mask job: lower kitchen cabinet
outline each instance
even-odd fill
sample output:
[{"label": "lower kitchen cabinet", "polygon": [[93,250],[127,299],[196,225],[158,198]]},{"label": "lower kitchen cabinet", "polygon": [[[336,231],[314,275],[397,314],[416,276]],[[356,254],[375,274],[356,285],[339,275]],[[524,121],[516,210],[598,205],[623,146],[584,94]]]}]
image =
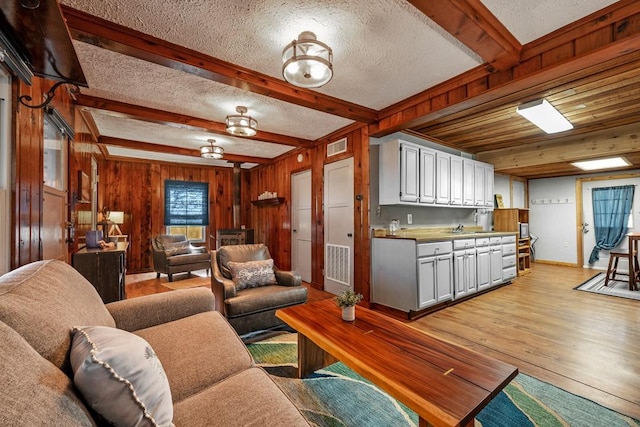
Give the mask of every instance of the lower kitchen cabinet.
[{"label": "lower kitchen cabinet", "polygon": [[73,267],[83,275],[97,290],[104,303],[125,299],[126,250],[128,246],[128,242],[118,242],[116,247],[112,249],[90,249],[84,248],[78,251],[73,254],[72,263]]}]

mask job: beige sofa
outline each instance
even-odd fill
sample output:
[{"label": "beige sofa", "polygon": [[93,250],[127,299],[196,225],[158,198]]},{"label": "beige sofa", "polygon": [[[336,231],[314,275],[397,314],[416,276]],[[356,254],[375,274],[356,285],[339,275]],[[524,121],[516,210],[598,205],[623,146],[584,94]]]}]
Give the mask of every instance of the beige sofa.
[{"label": "beige sofa", "polygon": [[[3,388],[0,404],[0,425],[7,426],[88,426],[101,424],[99,400],[106,400],[111,388],[125,386],[117,397],[126,396],[139,422],[125,424],[132,425],[219,426],[286,426],[308,425],[305,419],[264,370],[255,366],[247,349],[223,316],[214,310],[214,298],[210,290],[202,288],[175,291],[104,304],[91,284],[71,267],[61,261],[39,261],[0,276],[0,382]],[[145,378],[126,378],[114,359],[105,360],[105,350],[117,353],[116,349],[98,340],[97,335],[89,335],[94,330],[105,331],[146,343],[144,358],[161,362],[161,370],[154,364],[154,376],[168,383],[169,396],[158,400],[162,405],[145,400],[144,392],[155,393],[160,386],[143,390]],[[99,396],[90,398],[91,406],[85,400],[81,375],[91,377],[93,371],[108,378],[92,384],[90,391]],[[123,359],[126,363],[137,357],[133,346],[125,348]],[[77,357],[83,346],[90,350],[84,359]],[[118,412],[125,412],[124,407],[118,405]],[[142,415],[136,413],[140,407]]]}]

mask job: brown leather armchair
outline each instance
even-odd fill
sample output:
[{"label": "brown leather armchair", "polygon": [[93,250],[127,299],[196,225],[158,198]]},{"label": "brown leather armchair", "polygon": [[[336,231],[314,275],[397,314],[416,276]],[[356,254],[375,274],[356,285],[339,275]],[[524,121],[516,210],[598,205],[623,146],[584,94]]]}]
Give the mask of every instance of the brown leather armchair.
[{"label": "brown leather armchair", "polygon": [[160,235],[152,238],[153,265],[158,277],[162,274],[167,274],[169,282],[173,282],[173,273],[190,272],[196,270],[206,269],[208,274],[211,267],[209,255],[205,247],[197,247],[190,244],[185,235]]},{"label": "brown leather armchair", "polygon": [[232,274],[228,262],[241,262],[265,260],[271,259],[268,249],[264,244],[249,244],[224,246],[217,250],[211,251],[211,263],[212,269],[211,282],[212,290],[215,296],[217,310],[223,313],[240,336],[253,331],[265,330],[284,325],[274,314],[277,309],[304,303],[307,301],[307,290],[302,284],[302,280],[299,274],[293,271],[282,271],[273,266],[277,284],[249,288],[238,290],[232,279]]}]

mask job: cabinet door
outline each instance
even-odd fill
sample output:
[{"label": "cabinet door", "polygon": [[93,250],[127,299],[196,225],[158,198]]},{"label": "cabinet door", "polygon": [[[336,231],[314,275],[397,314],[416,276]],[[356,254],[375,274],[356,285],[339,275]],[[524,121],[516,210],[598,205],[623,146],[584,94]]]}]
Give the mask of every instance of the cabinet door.
[{"label": "cabinet door", "polygon": [[474,206],[485,207],[485,184],[484,186],[485,178],[485,171],[484,164],[479,162],[474,162]]},{"label": "cabinet door", "polygon": [[470,294],[476,292],[476,260],[475,249],[467,249],[469,250],[458,251],[454,252],[453,269],[454,267],[454,284],[455,288],[454,293],[454,298],[456,299]]},{"label": "cabinet door", "polygon": [[502,268],[503,270],[502,262],[503,260],[502,245],[497,246],[491,246],[490,251],[491,249],[491,285],[494,286],[502,283]]},{"label": "cabinet door", "polygon": [[450,201],[450,161],[451,155],[445,153],[437,152],[436,157],[436,204],[448,205]]},{"label": "cabinet door", "polygon": [[400,168],[400,201],[417,202],[419,197],[419,147],[403,143],[400,146],[401,157]]},{"label": "cabinet door", "polygon": [[470,159],[463,159],[463,206],[474,206],[474,184],[475,180],[474,161]]},{"label": "cabinet door", "polygon": [[475,249],[465,250],[465,272],[467,276],[465,281],[466,291],[467,294],[471,294],[477,292],[477,264],[476,251]]},{"label": "cabinet door", "polygon": [[436,171],[437,167],[436,162],[436,151],[428,148],[420,148],[420,203],[433,204],[436,200]]},{"label": "cabinet door", "polygon": [[441,255],[437,257],[436,272],[436,296],[437,302],[441,302],[451,300],[453,297],[453,279],[452,258],[452,254]]},{"label": "cabinet door", "polygon": [[463,203],[463,158],[453,155],[450,158],[450,204],[456,206],[461,206]]},{"label": "cabinet door", "polygon": [[477,257],[476,261],[477,265],[477,289],[481,290],[489,288],[491,285],[491,256],[489,247],[483,247],[477,249]]},{"label": "cabinet door", "polygon": [[484,164],[484,195],[485,207],[494,208],[494,166],[490,164]]},{"label": "cabinet door", "polygon": [[421,258],[417,260],[418,266],[419,282],[418,291],[418,309],[422,309],[431,306],[437,302],[436,298],[437,268],[437,257],[431,257]]}]

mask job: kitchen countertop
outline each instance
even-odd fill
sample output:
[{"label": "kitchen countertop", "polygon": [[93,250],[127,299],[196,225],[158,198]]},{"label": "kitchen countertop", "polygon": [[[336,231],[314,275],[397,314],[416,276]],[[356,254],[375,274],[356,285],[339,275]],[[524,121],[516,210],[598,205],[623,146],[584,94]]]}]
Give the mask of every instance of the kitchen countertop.
[{"label": "kitchen countertop", "polygon": [[381,229],[374,230],[373,238],[401,239],[414,240],[418,243],[422,243],[451,240],[467,239],[474,238],[493,237],[517,235],[517,232],[482,231],[481,228],[476,229],[470,227],[460,232],[453,232],[451,228],[418,228],[402,229],[395,235],[386,234],[389,230]]}]

